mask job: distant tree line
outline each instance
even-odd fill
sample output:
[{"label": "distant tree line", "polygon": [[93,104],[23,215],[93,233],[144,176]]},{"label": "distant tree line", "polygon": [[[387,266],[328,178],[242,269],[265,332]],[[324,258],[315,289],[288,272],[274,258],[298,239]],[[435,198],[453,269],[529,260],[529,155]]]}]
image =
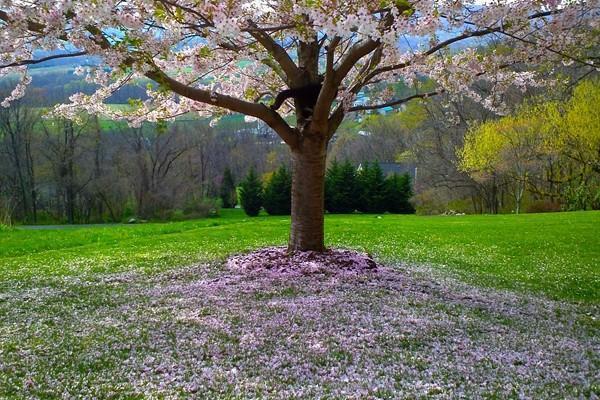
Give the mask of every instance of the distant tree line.
[{"label": "distant tree line", "polygon": [[[327,150],[331,168],[327,171],[325,205],[329,213],[366,212],[412,212],[413,206],[421,215],[450,212],[485,213],[522,212],[592,209],[600,206],[599,82],[588,78],[575,87],[556,94],[544,91],[507,93],[515,109],[503,118],[468,100],[457,101],[443,96],[425,101],[408,103],[403,109],[383,115],[371,114],[344,121]],[[52,75],[40,74],[40,80],[27,97],[0,111],[0,223],[86,223],[154,219],[178,219],[206,215],[220,208],[242,205],[242,181],[253,166],[255,178],[261,186],[259,208],[273,214],[289,214],[289,169],[277,171],[281,165],[290,166],[289,152],[265,125],[245,122],[240,116],[222,117],[217,125],[187,116],[169,124],[146,124],[139,128],[132,128],[123,123],[83,116],[81,124],[44,117],[45,106],[53,103],[52,97],[90,88],[64,87],[64,94],[44,86]],[[418,177],[383,176],[376,164],[364,165],[363,160],[385,160],[417,167]],[[56,85],[78,84],[84,82],[71,79]]]},{"label": "distant tree line", "polygon": [[68,121],[42,117],[43,110],[21,100],[6,108],[0,109],[0,223],[88,223],[159,219],[181,219],[207,215],[219,209],[223,194],[219,192],[227,181],[232,188],[228,193],[229,199],[225,206],[235,204],[235,177],[243,177],[253,165],[260,174],[273,170],[290,158],[287,151],[268,129],[261,125],[245,123],[240,117],[225,118],[215,127],[209,126],[209,121],[194,119],[177,121],[164,126],[147,124],[139,128],[130,128],[126,124],[86,117],[78,124]]}]

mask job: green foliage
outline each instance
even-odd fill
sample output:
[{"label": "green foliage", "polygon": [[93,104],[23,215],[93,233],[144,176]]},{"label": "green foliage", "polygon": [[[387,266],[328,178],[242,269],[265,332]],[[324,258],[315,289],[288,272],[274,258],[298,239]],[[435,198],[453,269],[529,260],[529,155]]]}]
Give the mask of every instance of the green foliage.
[{"label": "green foliage", "polygon": [[37,214],[36,225],[45,225],[66,224],[67,220],[62,216],[57,216],[50,212],[45,210],[39,210]]},{"label": "green foliage", "polygon": [[564,192],[563,191],[566,202],[565,208],[570,211],[593,209],[600,209],[600,186],[596,185],[591,185],[588,183],[581,182],[582,183],[567,186]]},{"label": "green foliage", "polygon": [[[600,85],[598,81],[588,80],[580,83],[575,89],[571,97],[565,101],[544,101],[540,99],[539,103],[526,104],[515,113],[497,120],[488,121],[471,128],[465,138],[465,144],[458,152],[460,169],[468,174],[475,180],[481,183],[492,180],[503,179],[511,181],[514,192],[521,197],[526,188],[541,196],[553,199],[561,196],[563,205],[568,210],[588,209],[599,207],[595,199],[600,188]],[[531,179],[537,175],[546,180],[532,185]]]},{"label": "green foliage", "polygon": [[220,196],[222,203],[222,208],[234,208],[237,203],[235,181],[232,173],[230,169],[226,168],[224,172],[223,180],[221,185],[220,192]]},{"label": "green foliage", "polygon": [[130,219],[135,217],[136,216],[135,209],[135,204],[134,200],[130,198],[126,203],[123,209],[121,222],[126,222]]},{"label": "green foliage", "polygon": [[289,215],[291,212],[291,198],[292,176],[285,166],[281,166],[278,170],[274,172],[267,184],[264,191],[263,202],[264,207],[267,213],[271,215]]},{"label": "green foliage", "polygon": [[337,181],[339,180],[340,172],[340,165],[336,159],[334,159],[329,167],[326,171],[325,178],[325,187],[324,191],[325,201],[325,207],[326,211],[330,212],[334,212],[336,203],[335,198],[338,192]]},{"label": "green foliage", "polygon": [[590,165],[596,172],[600,172],[600,82],[588,80],[580,83],[575,89],[571,98],[564,104],[560,106],[558,112],[551,116],[555,119],[549,122],[554,124],[558,131],[557,139],[555,145],[563,149],[573,156]]},{"label": "green foliage", "polygon": [[9,225],[0,223],[0,232],[7,232],[13,230],[13,227]]},{"label": "green foliage", "polygon": [[325,183],[325,206],[327,211],[331,213],[352,213],[356,208],[359,191],[355,167],[347,160],[341,166],[335,159],[326,172]]},{"label": "green foliage", "polygon": [[241,181],[239,194],[242,207],[248,216],[258,216],[259,213],[262,206],[263,196],[263,191],[262,184],[255,171],[252,167],[248,174],[242,182]]},{"label": "green foliage", "polygon": [[219,215],[220,207],[220,201],[214,198],[205,197],[198,199],[192,199],[187,202],[183,210],[183,215],[185,219],[193,219],[210,217],[214,217]]},{"label": "green foliage", "polygon": [[386,188],[386,193],[385,202],[387,211],[392,213],[411,214],[415,212],[415,209],[409,201],[413,194],[410,175],[406,173],[401,175],[393,174],[387,178],[385,182]]},{"label": "green foliage", "polygon": [[465,137],[465,146],[459,150],[460,169],[471,174],[475,178],[480,175],[499,173],[520,173],[515,169],[522,168],[540,153],[545,139],[550,133],[544,130],[544,123],[538,111],[532,108],[524,107],[519,113],[496,120],[486,122],[471,128]]},{"label": "green foliage", "polygon": [[414,198],[415,202],[416,214],[421,216],[434,215],[438,215],[443,213],[447,210],[449,206],[447,203],[446,199],[441,199],[438,193],[435,189],[428,189],[420,192]]},{"label": "green foliage", "polygon": [[373,213],[382,213],[386,212],[410,214],[415,211],[409,200],[413,196],[411,179],[408,174],[398,175],[394,174],[385,179],[380,166],[377,162],[364,164],[358,174],[350,162],[346,161],[342,164],[334,160],[326,172],[325,187],[325,206],[327,211],[331,213],[352,213],[357,209],[362,212]]},{"label": "green foliage", "polygon": [[358,199],[357,209],[362,212],[373,213],[382,213],[386,211],[386,187],[384,174],[378,162],[374,162],[373,164],[366,162],[358,174],[358,180],[360,188],[360,194]]}]

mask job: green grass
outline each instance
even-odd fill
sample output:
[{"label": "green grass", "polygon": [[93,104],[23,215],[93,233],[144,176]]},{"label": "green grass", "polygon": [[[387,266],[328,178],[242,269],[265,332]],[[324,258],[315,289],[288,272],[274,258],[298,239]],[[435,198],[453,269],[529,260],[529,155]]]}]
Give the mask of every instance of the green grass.
[{"label": "green grass", "polygon": [[[600,212],[577,212],[571,213],[483,216],[427,217],[387,215],[333,215],[326,218],[327,245],[365,250],[386,263],[414,262],[431,264],[473,284],[516,290],[530,291],[556,299],[594,303],[600,303]],[[0,231],[0,287],[57,277],[136,270],[153,273],[191,263],[223,260],[230,254],[270,245],[285,245],[289,232],[289,217],[268,217],[248,218],[240,210],[224,210],[219,218],[172,223],[41,230],[24,230]]]},{"label": "green grass", "polygon": [[[327,216],[327,245],[365,250],[397,269],[355,277],[315,275],[288,277],[230,271],[220,263],[228,254],[286,242],[289,232],[289,217],[247,217],[238,210],[224,210],[221,217],[173,223],[28,229],[0,228],[0,398],[197,398],[288,397],[290,387],[303,392],[296,398],[340,398],[368,387],[367,397],[456,397],[458,392],[469,398],[512,398],[519,393],[532,398],[587,398],[599,390],[594,374],[600,362],[594,348],[598,336],[600,241],[597,235],[600,212],[512,216],[472,216],[440,217],[353,215]],[[482,289],[478,286],[505,288],[524,294]],[[345,382],[340,379],[344,371],[352,371]],[[422,382],[436,382],[428,389]],[[547,301],[544,296],[561,301]]]}]

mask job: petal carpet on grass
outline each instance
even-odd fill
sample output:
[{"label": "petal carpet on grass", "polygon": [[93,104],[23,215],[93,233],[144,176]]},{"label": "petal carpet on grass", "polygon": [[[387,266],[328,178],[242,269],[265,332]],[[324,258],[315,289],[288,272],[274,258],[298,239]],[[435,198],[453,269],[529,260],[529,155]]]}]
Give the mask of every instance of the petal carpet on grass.
[{"label": "petal carpet on grass", "polygon": [[330,251],[326,256],[299,252],[288,258],[284,248],[276,247],[231,257],[226,264],[203,264],[153,275],[129,273],[48,279],[47,287],[16,287],[0,294],[0,398],[236,398],[311,399],[434,398],[593,398],[600,388],[600,341],[597,306],[554,301],[530,295],[470,286],[423,265],[377,265],[368,255],[346,250]]}]

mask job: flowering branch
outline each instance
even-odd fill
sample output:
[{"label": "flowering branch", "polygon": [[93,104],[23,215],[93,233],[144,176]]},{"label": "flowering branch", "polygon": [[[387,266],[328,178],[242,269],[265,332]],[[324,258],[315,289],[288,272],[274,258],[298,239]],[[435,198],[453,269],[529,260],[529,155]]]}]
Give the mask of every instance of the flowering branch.
[{"label": "flowering branch", "polygon": [[373,110],[384,108],[397,106],[405,103],[411,100],[416,99],[424,99],[444,93],[445,91],[443,88],[438,90],[432,91],[425,93],[416,94],[409,96],[405,98],[392,101],[380,104],[355,106],[349,108],[348,111],[351,112]]}]

